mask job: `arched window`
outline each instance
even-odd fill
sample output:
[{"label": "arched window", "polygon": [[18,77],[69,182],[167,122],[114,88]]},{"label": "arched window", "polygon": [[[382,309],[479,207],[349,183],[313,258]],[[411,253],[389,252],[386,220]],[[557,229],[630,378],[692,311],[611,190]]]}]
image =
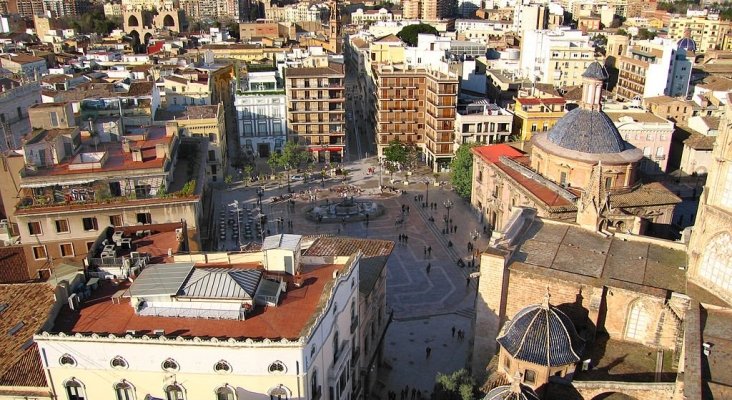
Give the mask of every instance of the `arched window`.
[{"label": "arched window", "polygon": [[226,386],[223,386],[216,389],[216,399],[219,400],[236,400],[235,394],[234,390],[230,387]]},{"label": "arched window", "polygon": [[162,363],[162,369],[168,371],[175,371],[179,370],[179,366],[177,362],[174,360],[169,358]]},{"label": "arched window", "polygon": [[283,362],[279,361],[275,361],[269,365],[268,370],[271,373],[282,373],[286,372],[286,368]]},{"label": "arched window", "polygon": [[280,384],[280,385],[277,386],[269,390],[269,392],[270,400],[288,400],[289,396],[289,392],[287,388]]},{"label": "arched window", "polygon": [[68,381],[64,384],[68,400],[85,400],[86,398],[83,386],[79,381],[73,379]]},{"label": "arched window", "polygon": [[114,387],[116,398],[118,400],[135,400],[134,393],[134,389],[130,383],[125,381],[117,383]]},{"label": "arched window", "polygon": [[628,317],[626,333],[626,338],[639,341],[643,341],[645,339],[650,322],[650,316],[640,301],[635,301],[631,306]]},{"label": "arched window", "polygon": [[119,356],[117,356],[112,359],[110,363],[113,368],[123,369],[128,367],[128,365],[126,361],[123,357]]},{"label": "arched window", "polygon": [[68,354],[65,354],[59,358],[59,364],[63,366],[70,366],[72,367],[77,365],[76,361],[72,356]]},{"label": "arched window", "polygon": [[220,373],[230,373],[232,369],[230,364],[223,360],[218,361],[214,366],[214,371]]},{"label": "arched window", "polygon": [[334,363],[336,362],[338,358],[339,344],[339,334],[337,330],[334,334],[333,341],[333,355]]},{"label": "arched window", "polygon": [[727,298],[732,297],[732,235],[726,232],[716,236],[708,242],[704,249],[701,260],[698,275],[711,286],[716,288]]},{"label": "arched window", "polygon": [[165,388],[166,400],[185,400],[184,392],[182,386],[175,384],[171,384],[173,385],[169,385]]}]

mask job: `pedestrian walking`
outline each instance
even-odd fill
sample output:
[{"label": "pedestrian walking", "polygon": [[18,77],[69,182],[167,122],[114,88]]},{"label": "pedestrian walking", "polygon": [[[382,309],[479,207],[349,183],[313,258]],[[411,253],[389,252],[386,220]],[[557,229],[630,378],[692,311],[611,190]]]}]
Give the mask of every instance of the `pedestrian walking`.
[{"label": "pedestrian walking", "polygon": [[404,240],[405,244],[408,243],[408,235],[404,234]]},{"label": "pedestrian walking", "polygon": [[428,246],[427,249],[428,256],[432,257],[431,256],[431,246]]},{"label": "pedestrian walking", "polygon": [[407,211],[406,211],[408,215],[410,212],[410,207],[408,204],[406,208]]},{"label": "pedestrian walking", "polygon": [[431,263],[428,263],[426,269],[427,274],[429,275],[431,268]]},{"label": "pedestrian walking", "polygon": [[414,400],[415,400],[416,396],[416,389],[414,388],[412,388],[411,395],[411,399]]},{"label": "pedestrian walking", "polygon": [[470,278],[468,277],[466,277],[466,286],[467,288],[470,284]]},{"label": "pedestrian walking", "polygon": [[432,351],[431,347],[427,346],[429,347],[426,347],[426,356],[427,360],[429,358],[431,354],[431,349]]},{"label": "pedestrian walking", "polygon": [[426,257],[427,255],[427,248],[425,245],[423,251],[423,256]]},{"label": "pedestrian walking", "polygon": [[454,339],[456,330],[455,326],[452,326],[451,330],[452,332],[452,336]]}]

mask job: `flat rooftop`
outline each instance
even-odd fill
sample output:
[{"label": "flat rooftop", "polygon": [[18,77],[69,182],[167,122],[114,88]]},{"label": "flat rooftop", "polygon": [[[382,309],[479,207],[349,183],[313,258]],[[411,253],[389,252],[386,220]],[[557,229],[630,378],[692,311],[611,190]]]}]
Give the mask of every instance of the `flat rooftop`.
[{"label": "flat rooftop", "polygon": [[157,111],[155,118],[158,121],[183,120],[209,119],[216,118],[218,114],[218,105],[190,105],[188,106],[169,107],[165,110],[161,109]]},{"label": "flat rooftop", "polygon": [[600,286],[604,285],[634,290],[657,296],[665,296],[667,290],[671,290],[680,293],[686,293],[686,273],[687,257],[685,251],[673,248],[672,242],[667,246],[661,246],[662,240],[626,240],[618,236],[607,237],[571,224],[550,222],[539,218],[535,218],[527,223],[514,243],[518,246],[508,268],[546,275],[550,275],[554,278]]},{"label": "flat rooftop", "polygon": [[[55,321],[51,332],[112,334],[125,335],[128,330],[134,330],[138,335],[153,334],[154,330],[163,329],[167,336],[245,338],[278,340],[284,338],[295,340],[305,334],[322,302],[321,297],[329,295],[327,290],[333,282],[333,272],[342,271],[345,265],[341,264],[328,264],[317,266],[303,266],[303,285],[299,288],[289,284],[287,292],[281,295],[278,307],[256,307],[246,320],[206,319],[194,318],[146,316],[136,315],[127,297],[118,303],[112,302],[112,295],[121,290],[127,290],[130,284],[126,281],[118,285],[105,281],[82,305],[81,311],[75,312],[64,306]],[[196,267],[208,267],[204,265]]]},{"label": "flat rooftop", "polygon": [[162,169],[166,158],[156,158],[156,144],[169,144],[173,138],[166,136],[165,127],[161,126],[150,126],[142,128],[148,131],[148,136],[146,140],[134,141],[130,145],[141,149],[142,155],[142,161],[133,161],[131,152],[124,152],[121,142],[110,142],[94,145],[91,138],[86,138],[81,145],[80,153],[93,153],[106,152],[108,157],[102,168],[92,170],[86,169],[73,170],[68,167],[75,158],[68,157],[58,164],[39,168],[32,172],[26,169],[23,178],[24,183],[35,178],[42,178],[51,176],[80,175],[96,174],[115,171],[129,171],[143,169]]},{"label": "flat rooftop", "polygon": [[[597,338],[592,346],[584,353],[584,359],[592,359],[592,369],[583,372],[578,368],[573,379],[581,381],[611,381],[634,382],[654,382],[656,376],[658,349],[638,343],[610,339],[603,335]],[[660,382],[674,382],[676,375],[676,371],[672,366],[673,351],[665,350],[661,367]]]},{"label": "flat rooftop", "polygon": [[[732,370],[729,363],[732,358],[732,309],[721,309],[707,308],[702,311],[702,342],[711,344],[710,354],[706,357],[702,352],[703,378],[708,387],[707,395],[711,395],[715,399],[725,399],[732,398]],[[706,366],[703,365],[706,358]],[[691,351],[699,351],[695,349]]]}]

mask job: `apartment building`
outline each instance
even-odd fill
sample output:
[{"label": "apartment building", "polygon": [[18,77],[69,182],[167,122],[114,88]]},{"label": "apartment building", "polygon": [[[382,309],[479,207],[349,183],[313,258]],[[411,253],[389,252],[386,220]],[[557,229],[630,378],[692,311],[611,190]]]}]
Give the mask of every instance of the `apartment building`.
[{"label": "apartment building", "polygon": [[293,140],[306,148],[320,162],[339,162],[343,159],[346,143],[345,120],[345,69],[343,64],[329,63],[324,67],[313,67],[289,68],[285,69],[286,83],[288,140]]},{"label": "apartment building", "polygon": [[206,154],[206,182],[220,182],[224,180],[225,170],[227,163],[227,139],[225,121],[225,114],[223,105],[219,103],[214,105],[193,105],[173,107],[160,111],[156,116],[156,123],[165,126],[167,130],[174,132],[181,138],[202,138],[201,144],[206,144],[206,148],[201,148],[200,151]]},{"label": "apartment building", "polygon": [[461,144],[472,143],[493,144],[506,142],[511,134],[513,121],[513,114],[495,104],[491,103],[484,99],[467,104],[458,105],[455,123],[455,141],[454,145],[455,151]]},{"label": "apartment building", "polygon": [[715,50],[722,49],[724,44],[725,38],[732,25],[731,21],[721,20],[717,14],[711,14],[704,16],[675,16],[670,19],[669,26],[668,38],[677,41],[686,38],[690,38],[696,43],[698,52],[703,53],[709,50]]},{"label": "apartment building", "polygon": [[443,18],[447,18],[451,15],[453,8],[457,8],[457,1],[447,0],[403,0],[402,5],[403,9],[402,14],[402,18],[406,20],[412,19],[416,19],[428,21],[437,21]]},{"label": "apartment building", "polygon": [[6,78],[0,78],[0,121],[4,134],[3,138],[0,142],[0,149],[16,149],[20,147],[21,143],[20,137],[29,131],[30,127],[28,113],[28,109],[33,105],[41,102],[41,89],[39,81],[22,81]]},{"label": "apartment building", "polygon": [[383,150],[394,140],[419,146],[422,151],[424,161],[436,171],[446,169],[453,155],[454,129],[457,101],[457,91],[458,79],[457,75],[420,67],[414,67],[403,64],[377,64],[372,67],[376,86],[374,103],[376,120],[376,138],[378,155],[383,157]]},{"label": "apartment building", "polygon": [[48,73],[48,67],[45,59],[28,54],[10,54],[0,57],[0,66],[16,74],[36,80]]},{"label": "apartment building", "polygon": [[276,235],[265,238],[261,250],[247,253],[218,253],[172,256],[163,264],[147,264],[133,283],[125,280],[118,284],[106,279],[90,286],[80,302],[79,295],[86,287],[66,289],[71,300],[33,337],[45,359],[51,390],[59,398],[80,399],[240,399],[248,397],[279,399],[315,400],[330,396],[341,399],[371,398],[379,369],[384,336],[389,320],[385,292],[387,260],[393,248],[393,242],[375,240],[321,237],[309,240],[297,235]]},{"label": "apartment building", "polygon": [[660,39],[637,41],[630,47],[625,55],[618,58],[616,65],[619,71],[618,81],[615,90],[617,97],[622,100],[629,100],[666,95],[673,97],[685,97],[688,92],[693,60],[688,58],[685,50],[672,41]]},{"label": "apartment building", "polygon": [[235,96],[234,104],[236,111],[239,140],[239,144],[246,153],[252,154],[262,157],[269,157],[272,152],[279,152],[283,147],[287,137],[287,98],[285,88],[277,71],[262,71],[260,72],[249,72],[242,78]]},{"label": "apartment building", "polygon": [[521,44],[520,69],[523,76],[534,82],[550,84],[558,87],[579,85],[583,82],[581,75],[595,58],[594,48],[590,43],[590,37],[577,30],[556,29],[558,30],[531,30],[525,31]]},{"label": "apartment building", "polygon": [[643,158],[639,161],[638,169],[645,174],[650,175],[662,174],[666,172],[674,128],[674,123],[652,113],[641,109],[614,109],[606,106],[605,113],[614,123],[623,139],[635,147],[643,151]]},{"label": "apartment building", "polygon": [[550,130],[562,116],[566,115],[566,103],[565,99],[558,97],[539,98],[533,97],[520,97],[515,100],[513,107],[514,118],[513,127],[513,133],[521,141],[529,141],[534,133],[539,132],[546,132]]},{"label": "apartment building", "polygon": [[81,129],[69,120],[70,106],[61,104],[44,105],[35,110],[34,117],[46,110],[47,118],[34,118],[32,125],[39,125],[25,136],[21,150],[12,155],[11,168],[4,170],[3,181],[14,182],[11,189],[6,188],[2,190],[4,207],[14,207],[11,223],[16,224],[20,243],[27,247],[28,264],[45,264],[50,259],[63,260],[67,259],[78,260],[87,255],[90,245],[106,226],[144,225],[154,223],[187,221],[188,226],[196,232],[202,214],[201,195],[205,180],[205,159],[202,155],[208,139],[187,138],[181,141],[177,131],[161,126],[129,127],[113,137],[109,132]]},{"label": "apartment building", "polygon": [[276,5],[269,5],[269,2],[265,2],[264,10],[266,19],[275,22],[290,22],[292,23],[309,21],[314,22],[319,22],[327,20],[330,12],[327,3],[312,4],[305,2],[280,6]]},{"label": "apartment building", "polygon": [[692,101],[688,101],[675,98],[668,96],[656,96],[658,97],[643,98],[643,106],[656,115],[677,124],[686,124],[689,118],[693,116],[695,105]]},{"label": "apartment building", "polygon": [[360,25],[366,23],[370,23],[378,21],[390,21],[394,20],[394,15],[388,10],[384,8],[377,10],[367,10],[365,11],[361,8],[359,8],[355,11],[350,14],[351,19],[351,23],[355,25]]}]

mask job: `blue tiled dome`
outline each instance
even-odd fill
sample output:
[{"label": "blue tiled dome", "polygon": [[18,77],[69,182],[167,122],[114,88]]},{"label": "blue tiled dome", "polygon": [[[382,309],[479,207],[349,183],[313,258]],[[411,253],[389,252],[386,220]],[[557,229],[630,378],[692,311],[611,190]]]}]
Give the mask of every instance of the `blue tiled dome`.
[{"label": "blue tiled dome", "polygon": [[609,76],[604,66],[597,61],[592,62],[586,70],[582,75],[583,77],[600,80],[606,80]]},{"label": "blue tiled dome", "polygon": [[491,390],[482,400],[539,400],[538,395],[528,386],[521,384],[519,392],[510,385],[499,386]]},{"label": "blue tiled dome", "polygon": [[548,305],[535,305],[524,308],[508,323],[503,332],[497,339],[499,344],[516,359],[544,366],[559,366],[572,364],[579,361],[585,343],[578,335],[572,322],[566,315],[555,307]]},{"label": "blue tiled dome", "polygon": [[559,119],[555,125],[548,133],[547,139],[557,145],[566,149],[587,153],[620,153],[630,148],[628,144],[624,141],[615,125],[606,114],[600,111],[575,108]]},{"label": "blue tiled dome", "polygon": [[677,42],[677,48],[683,49],[687,51],[688,52],[696,52],[697,46],[694,40],[690,38],[683,38]]}]

